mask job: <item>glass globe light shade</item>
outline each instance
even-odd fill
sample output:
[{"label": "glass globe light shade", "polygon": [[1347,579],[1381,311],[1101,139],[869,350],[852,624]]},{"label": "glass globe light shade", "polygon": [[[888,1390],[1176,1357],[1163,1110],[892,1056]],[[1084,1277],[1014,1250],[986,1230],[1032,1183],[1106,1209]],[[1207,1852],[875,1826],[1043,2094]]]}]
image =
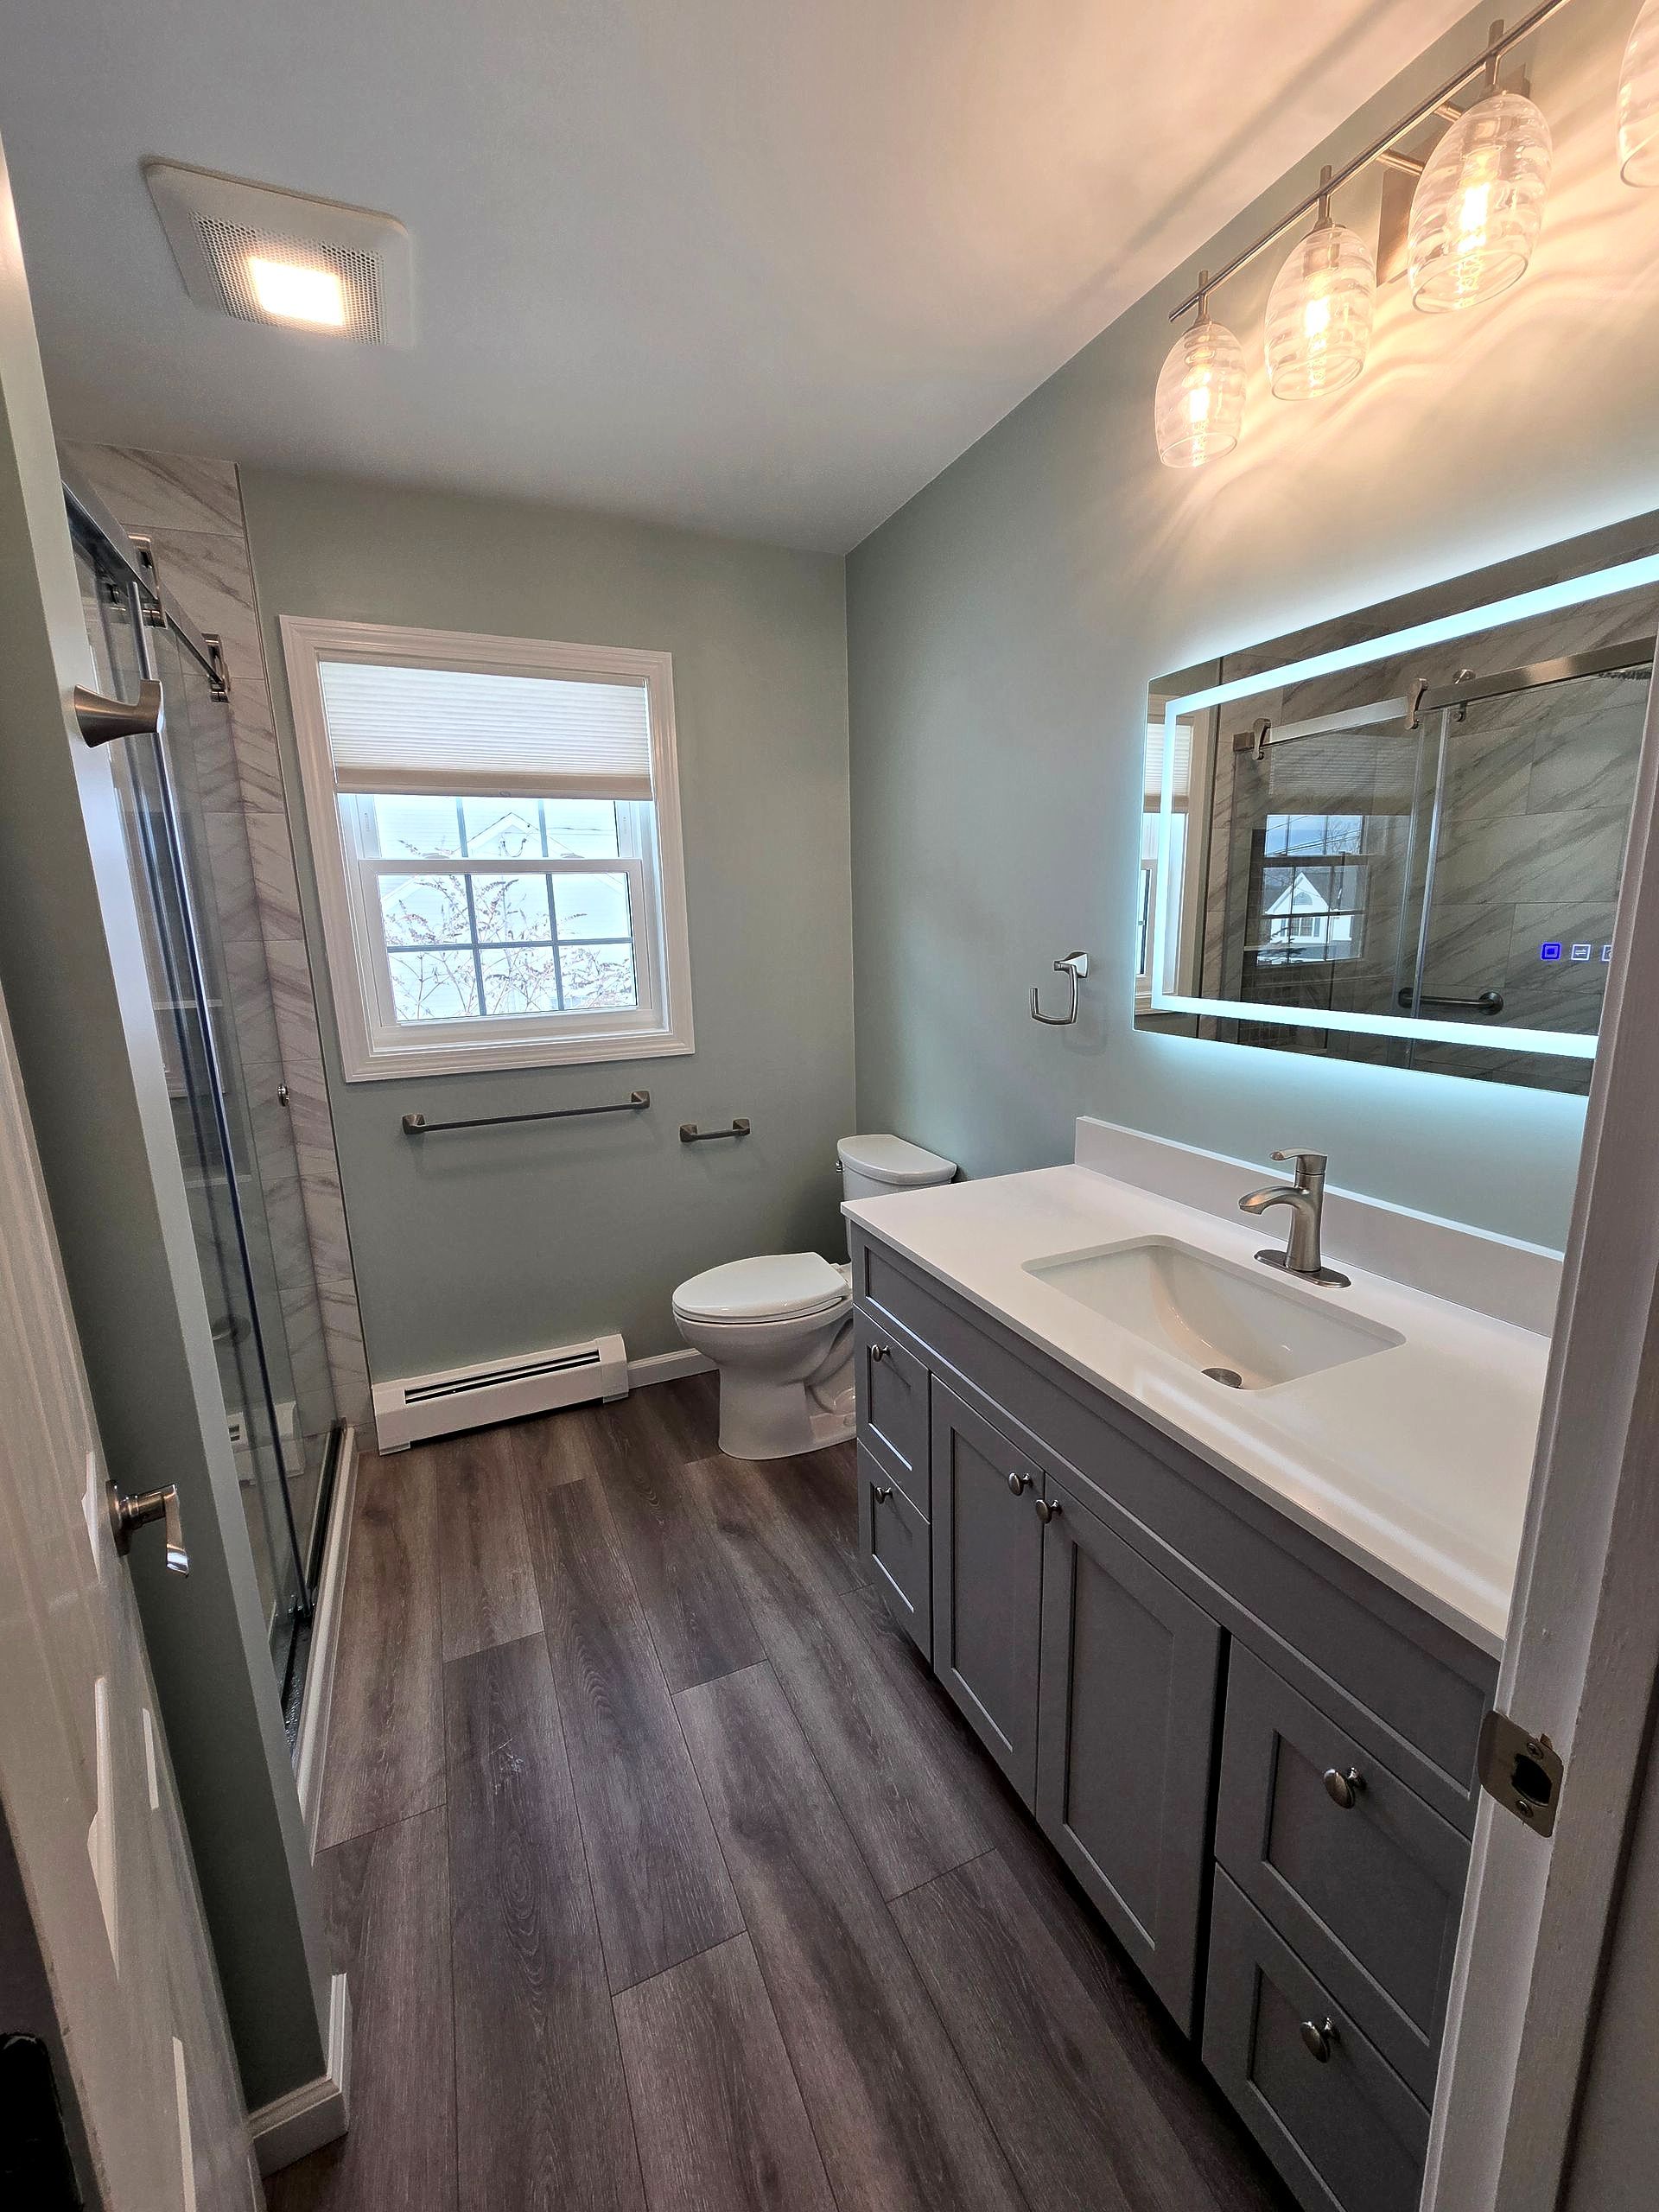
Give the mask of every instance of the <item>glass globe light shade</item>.
[{"label": "glass globe light shade", "polygon": [[1164,362],[1156,387],[1154,415],[1156,439],[1160,461],[1172,467],[1197,467],[1232,450],[1239,441],[1245,394],[1245,365],[1243,350],[1235,334],[1202,312],[1198,321],[1180,335]]},{"label": "glass globe light shade", "polygon": [[1360,375],[1371,335],[1376,278],[1374,256],[1357,232],[1325,219],[1294,249],[1274,280],[1267,305],[1265,348],[1271,391],[1281,400],[1306,400],[1338,391]]},{"label": "glass globe light shade", "polygon": [[1659,0],[1647,0],[1630,34],[1622,65],[1617,101],[1618,146],[1621,176],[1626,183],[1642,188],[1659,185]]},{"label": "glass globe light shade", "polygon": [[1553,147],[1548,122],[1536,105],[1516,92],[1491,93],[1466,112],[1440,143],[1419,181],[1410,210],[1408,255],[1408,280],[1414,306],[1427,312],[1452,311],[1481,303],[1511,286],[1525,271],[1540,234]]}]

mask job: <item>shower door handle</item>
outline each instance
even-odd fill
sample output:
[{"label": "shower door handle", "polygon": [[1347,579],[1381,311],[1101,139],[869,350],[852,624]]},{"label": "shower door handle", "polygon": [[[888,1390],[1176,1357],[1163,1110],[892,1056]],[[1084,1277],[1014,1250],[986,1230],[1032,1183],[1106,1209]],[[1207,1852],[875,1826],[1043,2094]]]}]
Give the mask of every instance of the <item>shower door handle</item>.
[{"label": "shower door handle", "polygon": [[159,734],[162,709],[162,689],[159,681],[147,677],[141,680],[137,701],[130,702],[113,700],[78,685],[73,689],[73,702],[79,733],[88,746],[97,746],[136,734]]}]

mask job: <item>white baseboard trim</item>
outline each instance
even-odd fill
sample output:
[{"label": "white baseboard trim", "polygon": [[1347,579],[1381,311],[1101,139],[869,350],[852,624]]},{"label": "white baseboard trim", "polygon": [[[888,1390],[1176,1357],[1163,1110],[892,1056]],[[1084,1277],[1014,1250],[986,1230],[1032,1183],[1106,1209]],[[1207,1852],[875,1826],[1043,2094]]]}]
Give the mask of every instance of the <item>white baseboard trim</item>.
[{"label": "white baseboard trim", "polygon": [[351,2004],[346,1974],[337,1973],[331,1980],[329,2005],[327,2072],[250,2113],[250,2131],[260,2175],[268,2176],[344,2134],[348,2124],[351,2045]]},{"label": "white baseboard trim", "polygon": [[713,1362],[690,1347],[628,1361],[628,1378],[631,1388],[640,1388],[715,1370]]},{"label": "white baseboard trim", "polygon": [[314,1857],[327,1749],[333,1693],[357,1472],[356,1433],[349,1424],[346,1427],[335,1480],[312,1629],[312,1642],[296,1749],[296,1777],[308,1844]]}]

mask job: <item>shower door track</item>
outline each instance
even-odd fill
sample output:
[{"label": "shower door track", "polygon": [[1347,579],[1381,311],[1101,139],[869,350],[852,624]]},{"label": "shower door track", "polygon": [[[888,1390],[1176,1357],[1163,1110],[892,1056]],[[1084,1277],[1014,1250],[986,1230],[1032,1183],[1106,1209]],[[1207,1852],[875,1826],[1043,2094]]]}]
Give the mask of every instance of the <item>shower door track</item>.
[{"label": "shower door track", "polygon": [[1650,636],[1576,655],[1545,661],[1484,677],[1466,676],[1448,685],[1422,689],[1412,703],[1412,723],[1419,715],[1447,708],[1459,708],[1481,700],[1516,695],[1538,687],[1596,676],[1650,670],[1656,639]]}]

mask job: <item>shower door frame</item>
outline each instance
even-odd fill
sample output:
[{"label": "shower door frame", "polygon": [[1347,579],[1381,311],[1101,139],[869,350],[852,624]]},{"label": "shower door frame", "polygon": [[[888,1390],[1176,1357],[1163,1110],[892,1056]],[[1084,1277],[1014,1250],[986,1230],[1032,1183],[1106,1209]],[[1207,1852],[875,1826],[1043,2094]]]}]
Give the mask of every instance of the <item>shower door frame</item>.
[{"label": "shower door frame", "polygon": [[[281,1573],[273,1557],[273,1618],[267,1626],[275,1662],[280,1649],[274,1637],[278,1613],[286,1618],[276,1683],[286,1708],[300,1630],[315,1613],[310,1559],[294,1516],[286,1445],[264,1338],[265,1319],[242,1203],[221,1043],[214,1027],[197,898],[170,761],[166,687],[149,632],[156,627],[168,628],[207,676],[213,699],[225,701],[229,692],[218,639],[199,632],[162,588],[144,542],[128,534],[86,486],[66,467],[61,474],[72,537],[83,543],[100,579],[127,599],[141,677],[162,684],[162,706],[152,739],[164,851],[153,849],[149,813],[139,818],[149,901],[160,906],[163,871],[175,879],[216,1144],[224,1164],[226,1192],[236,1244],[236,1261],[249,1311],[260,1395],[280,1496],[289,1567]],[[318,1475],[321,1489],[309,1553],[319,1559],[330,1504],[331,1470],[336,1455],[331,1448]],[[180,1039],[188,1089],[190,1050]],[[188,1098],[193,1121],[199,1116],[199,1103],[193,1092]],[[162,932],[162,957],[172,958]]]}]

